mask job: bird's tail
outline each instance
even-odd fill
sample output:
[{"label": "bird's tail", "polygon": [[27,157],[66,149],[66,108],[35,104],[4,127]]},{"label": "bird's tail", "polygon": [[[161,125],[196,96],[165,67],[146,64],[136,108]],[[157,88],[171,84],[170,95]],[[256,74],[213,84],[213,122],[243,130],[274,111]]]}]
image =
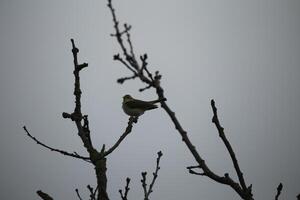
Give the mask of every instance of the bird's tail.
[{"label": "bird's tail", "polygon": [[163,99],[153,100],[155,101],[150,101],[150,103],[155,103],[162,102],[168,100],[165,98],[161,98]]}]

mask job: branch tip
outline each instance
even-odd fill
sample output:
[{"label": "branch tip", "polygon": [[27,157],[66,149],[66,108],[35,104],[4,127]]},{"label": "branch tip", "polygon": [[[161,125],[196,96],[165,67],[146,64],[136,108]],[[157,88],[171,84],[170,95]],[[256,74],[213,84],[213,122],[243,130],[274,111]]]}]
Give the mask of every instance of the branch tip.
[{"label": "branch tip", "polygon": [[44,191],[39,190],[36,192],[41,199],[46,200],[53,200],[53,198],[49,195],[48,194],[43,192]]}]

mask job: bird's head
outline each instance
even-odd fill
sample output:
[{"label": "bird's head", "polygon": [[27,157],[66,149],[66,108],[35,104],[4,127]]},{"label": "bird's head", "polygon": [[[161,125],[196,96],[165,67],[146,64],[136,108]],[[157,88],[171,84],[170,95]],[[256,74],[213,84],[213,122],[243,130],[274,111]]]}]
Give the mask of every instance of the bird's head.
[{"label": "bird's head", "polygon": [[127,94],[123,96],[123,101],[125,102],[129,101],[133,99],[130,95]]}]

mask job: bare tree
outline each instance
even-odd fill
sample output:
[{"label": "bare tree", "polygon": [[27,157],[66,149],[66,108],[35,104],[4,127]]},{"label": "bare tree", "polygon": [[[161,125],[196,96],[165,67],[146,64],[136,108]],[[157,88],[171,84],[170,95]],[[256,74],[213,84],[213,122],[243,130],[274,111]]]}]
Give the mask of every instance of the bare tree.
[{"label": "bare tree", "polygon": [[[106,170],[107,172],[106,162],[109,155],[114,152],[126,137],[132,132],[133,124],[138,122],[138,118],[133,117],[129,117],[128,124],[123,133],[117,141],[111,147],[106,150],[104,143],[100,151],[96,149],[93,145],[90,133],[88,115],[82,114],[81,107],[81,96],[82,92],[80,86],[80,71],[88,67],[88,64],[86,63],[79,64],[77,57],[79,50],[75,45],[74,39],[71,39],[72,46],[72,50],[74,61],[74,69],[73,73],[75,82],[74,85],[75,107],[72,113],[63,112],[62,115],[63,118],[72,120],[75,124],[78,132],[77,133],[81,140],[83,145],[88,153],[88,156],[82,156],[75,152],[73,153],[51,147],[40,141],[31,134],[25,126],[23,128],[27,135],[38,144],[45,148],[58,153],[75,158],[80,159],[86,162],[91,163],[94,167],[97,182],[95,187],[88,185],[87,188],[89,191],[91,200],[108,200],[109,198],[107,191],[107,181]],[[156,169],[153,174],[153,178],[151,184],[147,190],[146,177],[146,172],[142,172],[142,178],[143,186],[145,194],[145,199],[148,199],[150,194],[153,190],[154,183],[158,175],[158,170],[160,169],[159,164],[162,154],[159,150],[156,165]],[[130,178],[126,178],[126,183],[124,195],[120,189],[119,191],[122,199],[127,199],[129,188]],[[40,190],[36,192],[42,199],[47,200],[51,200],[53,199],[50,195]],[[79,199],[83,199],[80,194],[78,189],[74,189]]]},{"label": "bare tree", "polygon": [[[207,164],[192,142],[189,138],[187,133],[176,116],[174,111],[168,106],[167,102],[161,102],[161,107],[165,110],[180,136],[194,158],[197,164],[193,166],[188,166],[187,168],[191,174],[209,177],[209,178],[218,183],[230,186],[242,199],[249,200],[253,200],[252,188],[252,184],[248,185],[245,180],[243,173],[240,167],[235,153],[232,146],[227,138],[223,128],[220,123],[217,112],[217,108],[213,99],[211,101],[211,106],[213,113],[212,121],[216,126],[219,136],[223,142],[229,154],[237,176],[239,180],[235,180],[227,173],[220,175],[213,171]],[[116,53],[113,58],[124,66],[130,71],[132,72],[132,75],[124,77],[118,79],[117,82],[121,84],[128,80],[138,79],[145,84],[145,88],[140,88],[139,91],[142,92],[148,89],[154,89],[159,99],[166,99],[161,81],[162,76],[159,71],[151,72],[148,69],[148,57],[146,53],[139,56],[139,59],[136,58],[136,54],[134,50],[130,35],[131,26],[126,23],[123,24],[123,28],[120,27],[120,23],[116,16],[116,12],[112,4],[112,0],[108,0],[108,6],[112,15],[115,33],[110,35],[116,38],[117,41],[121,50],[122,55]],[[280,196],[282,189],[282,183],[280,183],[277,189],[276,200]],[[195,171],[195,169],[202,170],[199,172]]]},{"label": "bare tree", "polygon": [[[97,150],[93,145],[90,132],[88,115],[82,113],[81,102],[80,71],[88,67],[88,63],[79,63],[78,58],[79,49],[77,48],[73,39],[71,39],[74,68],[74,88],[75,104],[74,111],[70,113],[66,112],[62,113],[62,117],[73,121],[77,129],[77,133],[80,138],[88,156],[82,156],[75,152],[71,153],[60,149],[54,148],[42,142],[33,136],[24,125],[23,128],[27,135],[38,144],[47,149],[67,156],[82,160],[93,165],[97,181],[95,186],[86,185],[90,195],[88,199],[95,200],[108,200],[109,196],[107,192],[107,178],[106,174],[107,168],[106,163],[108,158],[119,146],[123,141],[132,131],[134,123],[138,123],[138,117],[129,117],[127,125],[120,137],[110,148],[106,148],[104,143],[101,150]],[[216,182],[231,187],[243,200],[253,200],[252,185],[246,182],[243,172],[240,167],[236,154],[224,131],[224,129],[220,122],[215,102],[212,98],[211,105],[213,115],[212,120],[218,132],[220,138],[224,144],[229,155],[238,179],[234,180],[227,172],[222,175],[217,173],[211,168],[208,165],[189,137],[187,132],[182,126],[175,113],[169,106],[166,101],[160,101],[161,106],[168,115],[189,151],[192,155],[196,164],[187,167],[189,173],[194,175],[205,176]],[[162,76],[159,71],[151,72],[148,68],[148,57],[146,53],[137,57],[131,39],[130,34],[131,26],[125,23],[121,27],[111,0],[108,0],[108,7],[112,15],[112,19],[114,27],[114,33],[110,36],[115,37],[120,48],[121,52],[113,56],[114,60],[119,62],[131,72],[131,76],[121,77],[116,81],[122,85],[125,81],[138,79],[146,85],[138,90],[141,92],[150,89],[155,89],[158,99],[166,99],[163,87],[161,83]],[[144,194],[144,200],[149,200],[160,168],[160,160],[163,154],[159,151],[157,154],[156,167],[153,173],[152,179],[147,185],[147,172],[140,173],[142,177],[141,181]],[[127,178],[124,190],[120,189],[119,192],[122,200],[128,200],[128,194],[130,190],[130,178]],[[48,200],[54,199],[46,193],[39,190],[37,193],[41,199]],[[275,200],[279,198],[283,187],[281,182],[277,188]],[[79,200],[85,199],[80,194],[79,189],[74,189]]]}]

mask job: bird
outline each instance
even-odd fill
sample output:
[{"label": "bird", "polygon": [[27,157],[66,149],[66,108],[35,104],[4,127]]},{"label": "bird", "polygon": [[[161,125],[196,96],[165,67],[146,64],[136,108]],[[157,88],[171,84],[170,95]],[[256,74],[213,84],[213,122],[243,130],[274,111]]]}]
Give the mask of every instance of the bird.
[{"label": "bird", "polygon": [[143,114],[144,114],[145,111],[154,109],[158,108],[158,106],[154,104],[165,101],[166,101],[166,98],[164,98],[152,101],[144,101],[136,99],[135,99],[128,94],[127,94],[123,96],[123,100],[122,107],[124,112],[128,115],[133,117],[137,117]]}]

